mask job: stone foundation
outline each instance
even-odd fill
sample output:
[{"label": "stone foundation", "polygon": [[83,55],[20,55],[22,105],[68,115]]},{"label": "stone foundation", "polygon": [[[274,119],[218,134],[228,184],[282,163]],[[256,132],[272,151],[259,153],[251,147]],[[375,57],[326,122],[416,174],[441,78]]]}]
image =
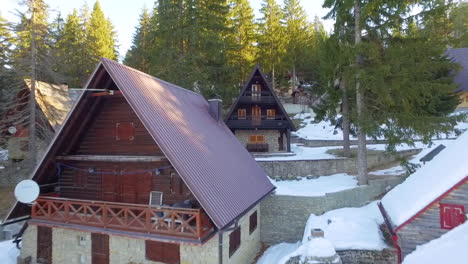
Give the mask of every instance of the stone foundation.
[{"label": "stone foundation", "polygon": [[269,149],[268,147],[269,152],[286,152],[287,150],[287,134],[283,132],[283,151],[279,151],[279,143],[280,131],[276,130],[238,130],[234,131],[235,135],[241,143],[245,146],[249,143],[249,136],[252,135],[263,135],[265,138],[265,143],[267,143],[269,147]]},{"label": "stone foundation", "polygon": [[[76,264],[91,263],[91,253],[92,247],[91,232],[74,230],[54,227],[52,230],[52,262],[58,264]],[[234,252],[232,256],[229,256],[229,236],[232,231],[223,233],[223,264],[251,264],[260,249],[260,240],[261,218],[260,206],[258,205],[239,220],[238,224],[241,229],[241,240],[240,247]],[[109,234],[109,255],[110,263],[115,264],[163,264],[163,263],[147,260],[146,255],[145,240]],[[202,245],[189,244],[185,243],[180,243],[180,264],[217,264],[219,260],[219,235],[215,234],[212,238],[207,241]],[[23,235],[22,247],[18,263],[22,263],[29,257],[34,264],[37,258],[37,225],[30,224]],[[249,217],[257,209],[258,221],[257,228],[250,235],[249,230]]]}]

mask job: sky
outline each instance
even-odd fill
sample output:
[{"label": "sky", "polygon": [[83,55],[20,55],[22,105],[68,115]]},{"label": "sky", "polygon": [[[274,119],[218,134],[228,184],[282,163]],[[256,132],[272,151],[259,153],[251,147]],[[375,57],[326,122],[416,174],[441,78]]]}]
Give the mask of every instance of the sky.
[{"label": "sky", "polygon": [[[119,49],[119,58],[123,59],[127,50],[130,48],[135,28],[138,24],[139,16],[144,6],[151,9],[155,0],[100,0],[102,8],[105,14],[112,22],[117,33]],[[59,11],[64,19],[75,8],[80,9],[86,1],[91,9],[95,2],[94,0],[44,0],[49,5],[51,18],[55,17]],[[323,17],[328,11],[322,8],[323,0],[302,0],[301,3],[311,21],[316,16]],[[25,10],[17,4],[19,0],[0,0],[0,14],[8,20],[14,22],[18,20],[15,14],[15,9]],[[262,0],[249,0],[258,17]],[[333,21],[329,20],[323,22],[327,31],[331,30],[333,25]],[[281,0],[276,1],[280,3]]]}]

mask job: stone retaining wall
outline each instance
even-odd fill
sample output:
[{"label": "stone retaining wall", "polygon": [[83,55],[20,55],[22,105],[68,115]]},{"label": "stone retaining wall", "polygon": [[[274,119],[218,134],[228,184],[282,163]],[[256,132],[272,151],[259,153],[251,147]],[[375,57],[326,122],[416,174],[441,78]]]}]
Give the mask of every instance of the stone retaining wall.
[{"label": "stone retaining wall", "polygon": [[[339,173],[348,173],[353,174],[357,173],[357,162],[355,158],[342,158],[338,159],[305,160],[292,160],[277,162],[279,161],[257,161],[258,163],[271,178],[276,179],[293,179],[299,176],[306,176],[310,175],[315,176],[322,176],[331,175]],[[406,158],[415,155],[420,152],[420,149],[415,149],[413,150],[409,150],[401,151],[396,154],[383,154],[371,156],[368,157],[368,165],[369,169],[392,163],[402,158]]]},{"label": "stone retaining wall", "polygon": [[397,253],[395,248],[389,248],[382,251],[360,250],[344,250],[336,251],[341,258],[343,264],[397,264],[398,262]]},{"label": "stone retaining wall", "polygon": [[302,239],[305,226],[308,218],[311,213],[319,215],[331,210],[346,207],[359,207],[364,205],[381,195],[391,188],[402,182],[404,178],[393,177],[388,179],[370,181],[370,185],[362,186],[356,188],[328,194],[324,196],[312,197],[288,196],[278,195],[271,195],[265,198],[261,203],[261,241],[267,244],[274,244],[282,242],[295,242]]}]

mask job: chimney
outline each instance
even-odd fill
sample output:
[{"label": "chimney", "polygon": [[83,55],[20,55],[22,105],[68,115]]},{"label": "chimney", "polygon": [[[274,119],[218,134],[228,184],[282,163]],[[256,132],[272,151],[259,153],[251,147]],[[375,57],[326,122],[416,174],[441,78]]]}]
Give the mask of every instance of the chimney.
[{"label": "chimney", "polygon": [[209,106],[209,112],[212,117],[217,121],[219,121],[221,118],[222,114],[221,112],[222,100],[218,99],[210,99],[208,100]]},{"label": "chimney", "polygon": [[322,229],[316,228],[314,229],[312,229],[311,232],[311,238],[323,238],[324,236],[324,231]]}]

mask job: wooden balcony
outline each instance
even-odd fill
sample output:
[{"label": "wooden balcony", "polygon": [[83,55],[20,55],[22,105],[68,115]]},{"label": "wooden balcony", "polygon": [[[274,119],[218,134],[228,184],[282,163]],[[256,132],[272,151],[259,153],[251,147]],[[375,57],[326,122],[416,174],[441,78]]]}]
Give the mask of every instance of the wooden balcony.
[{"label": "wooden balcony", "polygon": [[97,201],[80,200],[64,198],[40,196],[34,203],[31,216],[33,220],[38,220],[55,223],[79,225],[105,229],[111,231],[124,231],[136,233],[141,233],[141,235],[159,235],[177,238],[193,239],[201,241],[212,233],[213,227],[209,220],[208,216],[200,209],[192,209],[168,207],[151,207],[147,205],[131,204]]},{"label": "wooden balcony", "polygon": [[251,119],[250,115],[245,119],[237,119],[239,120],[231,119],[226,121],[227,126],[232,129],[245,129],[254,128],[277,129],[285,129],[289,128],[289,124],[286,120],[282,119],[266,119],[266,116],[262,116],[262,119],[260,120]]},{"label": "wooden balcony", "polygon": [[246,147],[249,152],[268,152],[269,149],[267,148],[269,147],[267,143],[248,143]]},{"label": "wooden balcony", "polygon": [[273,96],[269,95],[254,96],[250,96],[248,95],[246,96],[240,96],[239,102],[241,103],[245,103],[249,104],[253,103],[258,104],[276,104],[276,101],[275,101]]}]

